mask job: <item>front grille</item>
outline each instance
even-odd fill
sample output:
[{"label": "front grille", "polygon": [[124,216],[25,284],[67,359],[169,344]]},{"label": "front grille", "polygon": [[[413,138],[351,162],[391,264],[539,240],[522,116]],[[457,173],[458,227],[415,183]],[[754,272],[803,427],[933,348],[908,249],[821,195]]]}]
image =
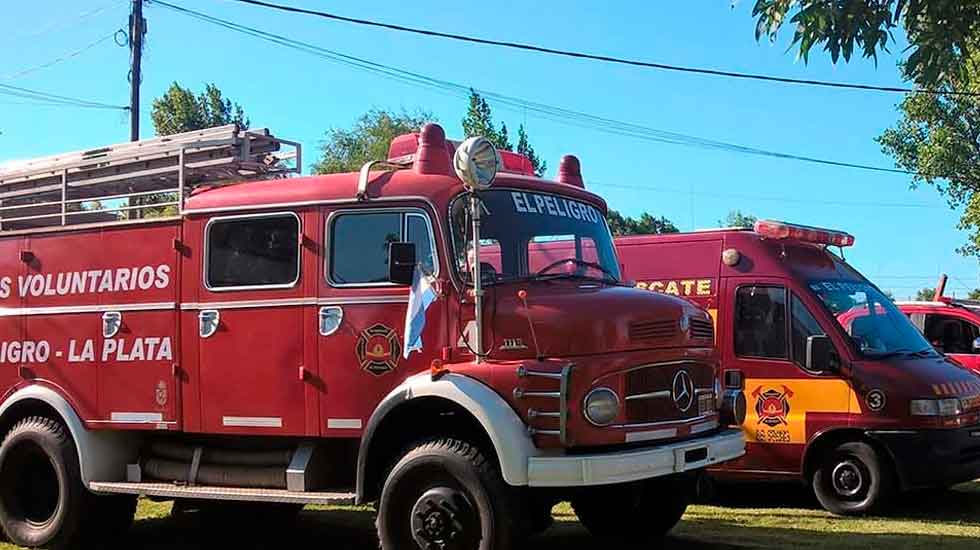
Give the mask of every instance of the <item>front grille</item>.
[{"label": "front grille", "polygon": [[629,336],[631,340],[645,340],[663,338],[669,338],[675,334],[677,330],[677,324],[675,320],[671,319],[666,320],[644,321],[634,321],[629,324]]},{"label": "front grille", "polygon": [[690,319],[690,331],[691,337],[713,340],[713,326],[712,321],[700,319]]},{"label": "front grille", "polygon": [[627,423],[633,424],[640,423],[682,420],[698,416],[698,405],[696,397],[688,410],[683,412],[679,410],[672,397],[672,387],[674,378],[680,370],[686,370],[691,376],[696,388],[713,388],[714,369],[711,365],[693,362],[667,364],[655,364],[635,369],[626,373],[624,382],[625,400],[625,414]]}]

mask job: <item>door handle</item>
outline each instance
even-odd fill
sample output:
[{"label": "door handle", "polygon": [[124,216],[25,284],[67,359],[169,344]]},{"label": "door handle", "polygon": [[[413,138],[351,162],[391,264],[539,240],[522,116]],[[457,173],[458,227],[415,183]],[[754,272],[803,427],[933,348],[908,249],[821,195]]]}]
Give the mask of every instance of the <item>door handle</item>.
[{"label": "door handle", "polygon": [[329,336],[336,332],[339,328],[343,319],[343,309],[339,306],[326,306],[319,309],[319,333],[323,336]]},{"label": "door handle", "polygon": [[213,335],[217,330],[220,324],[220,314],[218,310],[203,310],[199,312],[199,333],[201,338],[207,338]]},{"label": "door handle", "polygon": [[117,334],[121,327],[121,312],[108,311],[103,313],[102,318],[102,333],[104,338],[111,338]]}]

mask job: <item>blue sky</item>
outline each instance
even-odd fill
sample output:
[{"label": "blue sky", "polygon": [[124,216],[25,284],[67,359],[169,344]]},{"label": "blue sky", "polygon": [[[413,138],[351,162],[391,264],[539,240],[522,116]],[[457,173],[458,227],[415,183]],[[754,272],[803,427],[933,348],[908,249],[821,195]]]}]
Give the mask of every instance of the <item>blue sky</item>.
[{"label": "blue sky", "polygon": [[[603,64],[396,33],[261,9],[223,0],[169,0],[176,4],[351,55],[477,88],[655,128],[785,152],[890,167],[873,138],[896,121],[898,95],[750,82]],[[587,184],[619,211],[634,216],[644,211],[668,217],[684,230],[714,226],[733,208],[764,217],[847,230],[856,236],[856,246],[846,252],[849,260],[871,279],[901,298],[933,284],[940,271],[952,274],[949,288],[959,294],[980,285],[976,261],[956,254],[966,235],[956,229],[958,216],[930,186],[910,191],[907,177],[648,142],[557,122],[493,103],[495,117],[515,131],[522,121],[553,177],[560,155],[573,152],[581,158]],[[902,85],[894,55],[833,66],[822,53],[814,52],[807,66],[788,50],[789,31],[777,45],[753,39],[752,0],[703,0],[668,4],[660,2],[500,1],[480,4],[438,1],[283,0],[294,5],[446,31],[661,62],[805,78]],[[143,135],[150,137],[149,103],[174,81],[198,89],[211,81],[245,107],[254,126],[267,126],[282,136],[301,141],[309,163],[327,127],[347,127],[369,108],[430,110],[452,136],[458,136],[466,104],[463,98],[390,80],[197,21],[157,6],[147,5],[148,30],[143,83]],[[36,0],[5,6],[6,31],[0,38],[0,83],[116,104],[128,104],[128,51],[109,40],[63,62],[11,79],[11,75],[49,62],[126,26],[127,0]],[[86,148],[128,140],[128,115],[121,112],[29,105],[16,98],[0,96],[0,161]],[[103,6],[108,8],[79,22],[78,14]]]}]

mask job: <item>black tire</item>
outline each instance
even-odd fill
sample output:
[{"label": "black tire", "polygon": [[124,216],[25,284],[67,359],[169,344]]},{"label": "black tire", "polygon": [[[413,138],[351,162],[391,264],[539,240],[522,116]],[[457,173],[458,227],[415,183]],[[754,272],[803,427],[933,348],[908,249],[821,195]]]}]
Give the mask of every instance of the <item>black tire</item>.
[{"label": "black tire", "polygon": [[811,484],[815,495],[822,506],[832,513],[839,515],[862,515],[880,511],[893,493],[895,486],[894,475],[890,468],[870,445],[862,442],[848,442],[840,445],[824,455],[813,476]]},{"label": "black tire", "polygon": [[663,538],[681,519],[696,491],[696,477],[683,475],[669,478],[641,482],[597,487],[581,491],[572,501],[572,506],[582,524],[596,537],[636,544],[655,542]]},{"label": "black tire", "polygon": [[377,528],[382,550],[511,550],[518,530],[513,506],[512,489],[505,483],[496,467],[475,447],[465,442],[447,438],[422,443],[405,453],[392,469],[385,482],[378,508]]},{"label": "black tire", "polygon": [[82,484],[75,445],[64,426],[50,419],[39,417],[30,417],[19,422],[7,433],[0,448],[0,524],[12,543],[22,547],[60,549],[76,548],[82,536],[82,528],[90,511],[91,495]]}]

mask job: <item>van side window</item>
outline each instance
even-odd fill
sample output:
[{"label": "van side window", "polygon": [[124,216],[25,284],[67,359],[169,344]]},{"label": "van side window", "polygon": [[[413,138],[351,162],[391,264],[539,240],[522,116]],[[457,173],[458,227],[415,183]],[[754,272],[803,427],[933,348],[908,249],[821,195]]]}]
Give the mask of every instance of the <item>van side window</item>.
[{"label": "van side window", "polygon": [[369,212],[344,212],[333,217],[329,230],[329,281],[334,285],[367,285],[388,284],[388,250],[391,242],[414,242],[416,249],[416,260],[424,271],[433,275],[436,271],[436,265],[432,232],[427,217],[421,213],[392,211],[373,211]]},{"label": "van side window", "polygon": [[782,359],[788,359],[786,327],[786,290],[781,287],[770,287],[750,286],[739,288],[736,293],[735,318],[735,337],[734,342],[735,352],[737,356]]},{"label": "van side window", "polygon": [[812,336],[825,334],[816,320],[808,310],[803,302],[794,294],[792,295],[791,316],[791,337],[793,361],[802,366],[806,364],[806,349],[808,337]]},{"label": "van side window", "polygon": [[955,317],[939,314],[926,314],[924,335],[936,349],[944,353],[961,354],[974,354],[973,343],[980,333],[975,325]]},{"label": "van side window", "polygon": [[242,287],[287,287],[295,284],[299,277],[299,246],[300,224],[298,217],[292,213],[271,215],[222,218],[211,220],[206,230],[206,286],[210,289],[230,289]]}]

